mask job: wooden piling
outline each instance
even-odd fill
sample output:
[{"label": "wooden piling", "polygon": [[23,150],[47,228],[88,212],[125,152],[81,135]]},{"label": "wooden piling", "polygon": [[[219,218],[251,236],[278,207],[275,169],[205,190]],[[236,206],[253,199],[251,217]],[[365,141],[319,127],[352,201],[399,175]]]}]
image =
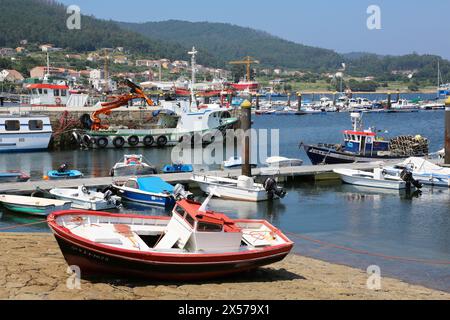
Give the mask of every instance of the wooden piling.
[{"label": "wooden piling", "polygon": [[288,95],[288,97],[287,106],[290,107],[291,105],[291,93],[286,94]]},{"label": "wooden piling", "polygon": [[301,110],[302,102],[302,94],[299,92],[297,92],[297,100],[298,104],[297,109],[300,113]]},{"label": "wooden piling", "polygon": [[260,94],[256,94],[256,110],[260,110]]},{"label": "wooden piling", "polygon": [[387,108],[390,109],[391,109],[392,105],[391,94],[389,91],[387,94]]},{"label": "wooden piling", "polygon": [[243,142],[243,152],[242,175],[244,176],[251,177],[252,175],[250,161],[250,147],[251,143],[250,139],[251,133],[250,134],[251,126],[251,109],[252,105],[250,101],[246,100],[241,104],[241,113],[242,111],[241,120],[241,127],[244,133],[243,136],[244,141]]}]

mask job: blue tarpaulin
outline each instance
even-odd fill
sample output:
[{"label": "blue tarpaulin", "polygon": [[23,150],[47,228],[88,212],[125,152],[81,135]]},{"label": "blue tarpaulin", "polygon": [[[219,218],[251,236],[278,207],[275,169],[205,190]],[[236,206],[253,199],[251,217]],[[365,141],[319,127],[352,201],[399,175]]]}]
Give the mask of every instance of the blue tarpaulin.
[{"label": "blue tarpaulin", "polygon": [[140,190],[153,193],[161,193],[166,192],[173,193],[174,189],[174,187],[170,184],[158,177],[144,177],[142,178],[138,178],[137,180],[139,187]]}]

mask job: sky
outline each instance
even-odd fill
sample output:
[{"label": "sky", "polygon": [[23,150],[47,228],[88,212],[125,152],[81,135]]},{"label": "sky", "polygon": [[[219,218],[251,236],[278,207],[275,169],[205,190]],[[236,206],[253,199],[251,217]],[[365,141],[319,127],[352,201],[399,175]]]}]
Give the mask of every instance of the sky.
[{"label": "sky", "polygon": [[[450,28],[450,0],[296,0],[228,0],[224,1],[210,0],[58,0],[67,5],[75,4],[79,6],[83,14],[93,15],[99,18],[130,22],[162,21],[172,19],[192,21],[224,22],[262,30],[285,39],[308,45],[331,49],[341,53],[356,52],[366,52],[398,55],[416,52],[422,54],[438,54],[450,60],[450,43],[448,39]],[[366,12],[371,5],[377,5],[380,9],[380,17],[381,29],[368,30],[367,21],[371,15]]]}]

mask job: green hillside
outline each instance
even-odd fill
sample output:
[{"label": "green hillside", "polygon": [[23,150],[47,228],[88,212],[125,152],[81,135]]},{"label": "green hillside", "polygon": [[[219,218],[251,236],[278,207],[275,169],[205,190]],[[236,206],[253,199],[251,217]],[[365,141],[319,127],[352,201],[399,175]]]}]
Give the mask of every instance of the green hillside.
[{"label": "green hillside", "polygon": [[311,47],[284,40],[264,32],[229,24],[220,23],[198,22],[194,23],[184,21],[171,20],[162,22],[150,22],[138,24],[134,23],[119,23],[123,27],[138,32],[148,37],[167,41],[185,46],[190,46],[194,45],[201,50],[215,54],[225,64],[230,60],[239,59],[248,55],[257,57],[261,62],[263,66],[279,67],[317,71],[323,71],[337,68],[342,61],[338,54],[330,50]]},{"label": "green hillside", "polygon": [[[187,53],[188,49],[178,44],[169,43],[164,41],[150,39],[134,32],[122,29],[115,22],[96,19],[91,16],[82,16],[80,30],[69,30],[66,26],[67,15],[66,7],[54,1],[44,0],[0,0],[0,10],[1,14],[0,25],[0,47],[17,47],[20,40],[25,39],[32,43],[51,43],[59,47],[81,52],[94,50],[107,47],[108,48],[120,46],[132,52],[144,53],[149,56],[156,58],[167,58],[171,59],[188,58]],[[205,51],[199,59],[201,63],[214,65],[220,63]]]}]

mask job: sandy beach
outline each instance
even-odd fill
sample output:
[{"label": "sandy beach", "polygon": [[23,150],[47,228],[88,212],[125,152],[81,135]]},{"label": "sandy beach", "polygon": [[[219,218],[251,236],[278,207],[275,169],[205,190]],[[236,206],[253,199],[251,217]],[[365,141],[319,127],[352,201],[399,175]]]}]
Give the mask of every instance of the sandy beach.
[{"label": "sandy beach", "polygon": [[129,282],[122,280],[99,280],[95,282],[81,280],[80,289],[68,289],[67,280],[70,276],[67,272],[67,265],[52,235],[48,234],[16,234],[6,233],[0,235],[1,248],[0,261],[0,299],[49,299],[53,300],[70,299],[154,299],[171,300],[188,299],[201,300],[208,299],[257,300],[270,299],[281,300],[344,299],[378,300],[383,299],[450,299],[450,294],[419,286],[411,285],[395,279],[381,278],[381,290],[368,290],[366,284],[368,276],[364,271],[344,266],[337,265],[295,255],[290,256],[282,262],[241,275],[207,282],[185,284],[146,282]]}]

